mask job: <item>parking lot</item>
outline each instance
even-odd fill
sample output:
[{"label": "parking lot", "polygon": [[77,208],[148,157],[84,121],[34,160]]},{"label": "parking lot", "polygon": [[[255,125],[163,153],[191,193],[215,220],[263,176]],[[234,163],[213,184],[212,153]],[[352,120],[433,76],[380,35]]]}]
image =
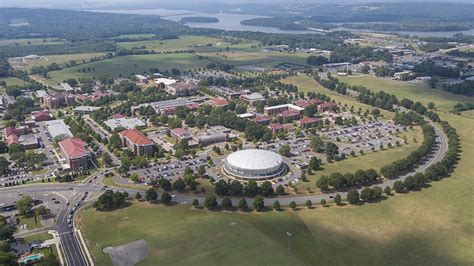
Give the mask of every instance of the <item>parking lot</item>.
[{"label": "parking lot", "polygon": [[389,144],[396,147],[397,140],[399,144],[403,144],[403,140],[393,135],[397,131],[403,131],[402,127],[387,121],[381,122],[372,122],[362,125],[345,128],[328,132],[323,134],[325,136],[338,145],[340,154],[343,153],[348,154],[353,151],[358,153],[361,149],[365,152],[371,151],[373,149],[380,149],[381,144],[386,148]]},{"label": "parking lot", "polygon": [[129,174],[137,173],[142,182],[147,182],[153,179],[160,178],[165,178],[171,181],[182,178],[184,171],[186,167],[190,167],[193,171],[197,171],[199,167],[203,165],[207,165],[207,160],[203,157],[199,157],[195,158],[191,158],[183,160],[173,160],[168,162],[162,163],[158,163],[151,165],[146,168],[133,170]]}]

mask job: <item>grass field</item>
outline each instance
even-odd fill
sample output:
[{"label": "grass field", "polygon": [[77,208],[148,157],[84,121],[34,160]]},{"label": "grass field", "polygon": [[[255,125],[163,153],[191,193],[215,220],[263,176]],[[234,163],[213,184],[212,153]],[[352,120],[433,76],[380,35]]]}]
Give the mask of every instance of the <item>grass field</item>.
[{"label": "grass field", "polygon": [[248,41],[237,44],[232,44],[222,39],[210,37],[202,36],[183,36],[178,39],[166,40],[161,41],[159,40],[144,41],[134,42],[126,42],[118,43],[119,46],[127,49],[138,48],[143,47],[148,50],[163,51],[192,50],[199,51],[217,51],[226,49],[228,47],[233,50],[249,49],[253,45],[257,43]]},{"label": "grass field", "polygon": [[[118,245],[143,238],[149,242],[154,250],[141,265],[263,265],[449,265],[474,265],[474,209],[472,204],[474,141],[474,120],[471,112],[465,112],[461,115],[440,112],[440,116],[456,128],[461,139],[462,150],[461,159],[454,173],[441,181],[431,183],[431,187],[420,191],[391,197],[378,203],[353,206],[323,208],[319,206],[311,210],[302,209],[296,212],[286,210],[279,213],[248,214],[217,212],[195,211],[183,206],[168,208],[157,206],[150,207],[145,203],[112,212],[99,213],[87,208],[83,213],[85,234],[98,265],[110,265],[110,260],[100,250],[108,245]],[[292,252],[289,256],[286,252],[288,240],[285,232],[292,232]],[[430,94],[425,94],[426,101],[435,101]],[[446,101],[452,100],[451,95],[447,95]]]},{"label": "grass field", "polygon": [[[385,150],[373,152],[368,152],[361,156],[356,150],[357,157],[353,157],[349,155],[347,159],[339,162],[327,163],[321,166],[323,169],[319,171],[314,171],[313,174],[308,176],[308,182],[300,182],[297,187],[299,192],[305,194],[308,187],[314,192],[319,190],[316,186],[316,181],[321,175],[325,175],[329,176],[330,174],[335,172],[346,173],[353,173],[360,168],[364,170],[373,168],[378,171],[383,166],[389,163],[406,157],[420,145],[423,140],[423,136],[420,127],[414,127],[412,131],[409,128],[407,132],[400,133],[400,137],[407,136],[408,144],[392,148],[385,148]],[[417,139],[416,144],[413,140],[413,137]]]},{"label": "grass field", "polygon": [[268,57],[261,53],[255,52],[231,51],[225,51],[221,52],[200,52],[199,55],[203,56],[214,62],[231,65],[231,66],[254,65],[258,66],[263,63],[265,64],[269,62],[275,64],[280,63],[275,61],[275,59]]},{"label": "grass field", "polygon": [[372,90],[373,91],[378,91],[382,90],[395,95],[401,100],[403,98],[409,98],[415,101],[419,101],[426,106],[429,101],[434,102],[437,108],[443,111],[450,111],[456,103],[463,102],[474,102],[474,98],[472,98],[465,96],[453,94],[446,92],[441,89],[433,89],[423,82],[409,82],[399,81],[371,76],[351,76],[347,77],[337,77],[342,81],[346,82],[351,85],[363,85]]},{"label": "grass field", "polygon": [[22,86],[28,84],[28,83],[20,79],[13,77],[9,77],[5,78],[0,78],[0,81],[5,81],[7,86],[11,86],[15,85]]},{"label": "grass field", "polygon": [[[316,92],[323,93],[329,96],[333,100],[343,105],[347,103],[347,106],[354,106],[356,109],[361,108],[364,110],[369,109],[370,111],[374,107],[361,103],[357,102],[355,99],[348,96],[341,95],[334,91],[331,91],[323,87],[318,83],[311,78],[305,75],[299,75],[297,76],[291,76],[287,78],[282,80],[282,82],[294,85],[298,87],[299,91],[303,91],[305,94],[310,91]],[[382,114],[387,118],[393,117],[393,113],[381,110]]]},{"label": "grass field", "polygon": [[[174,53],[172,54],[161,54],[135,55],[125,56],[84,64],[80,66],[65,69],[57,71],[50,72],[50,81],[54,83],[62,81],[70,77],[80,78],[81,77],[97,77],[108,75],[119,77],[120,73],[123,77],[127,77],[133,73],[138,74],[148,70],[153,67],[156,67],[163,71],[175,68],[182,70],[196,69],[205,66],[210,62],[206,60],[199,60],[198,55],[187,53]],[[78,70],[83,68],[90,68],[96,70],[86,73],[80,73]]]},{"label": "grass field", "polygon": [[20,46],[39,45],[46,45],[59,44],[63,43],[63,42],[55,40],[56,39],[49,38],[41,39],[43,38],[39,38],[35,39],[6,39],[0,40],[0,46],[16,45]]},{"label": "grass field", "polygon": [[57,55],[51,55],[41,56],[41,58],[36,60],[29,60],[24,66],[15,67],[22,70],[29,70],[35,66],[44,66],[48,65],[52,63],[57,63],[60,67],[64,67],[66,63],[67,63],[71,60],[75,60],[79,64],[90,61],[90,59],[104,55],[106,53],[81,53],[77,54]]}]

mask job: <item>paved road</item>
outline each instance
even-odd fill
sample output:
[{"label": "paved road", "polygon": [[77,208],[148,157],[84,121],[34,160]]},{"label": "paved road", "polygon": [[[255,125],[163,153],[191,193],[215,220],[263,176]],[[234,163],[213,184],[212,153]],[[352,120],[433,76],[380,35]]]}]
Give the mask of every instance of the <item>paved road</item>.
[{"label": "paved road", "polygon": [[[76,193],[75,197],[71,201],[65,198],[61,199],[61,209],[58,215],[57,223],[49,228],[56,230],[60,233],[61,242],[65,252],[66,259],[69,265],[88,265],[78,240],[74,233],[68,226],[67,219],[71,209],[79,202],[79,207],[93,200],[91,194],[96,193],[96,195],[104,191],[103,185],[101,181],[107,171],[112,169],[108,169],[90,177],[80,184],[72,184],[60,183],[52,184],[48,183],[36,184],[29,184],[15,187],[1,188],[0,193],[6,192],[9,193],[21,190],[22,193],[60,192],[69,191]],[[437,144],[434,148],[432,153],[428,159],[418,166],[411,172],[402,176],[395,180],[384,179],[378,186],[392,186],[396,180],[403,180],[410,175],[420,172],[424,172],[427,168],[443,159],[448,147],[447,139],[439,125],[429,122],[435,129]],[[269,198],[265,199],[267,205],[270,207],[277,198],[281,205],[288,205],[292,200],[299,204],[303,204],[307,199],[317,203],[322,199],[331,200],[336,194],[336,192],[326,194]],[[196,197],[202,204],[205,196],[191,195],[181,195],[177,194],[172,201],[182,204],[190,204]],[[125,191],[132,195],[138,192],[143,194],[144,190],[128,189],[112,187],[110,189]],[[237,205],[240,198],[232,198],[233,205]],[[246,198],[249,204],[253,203],[253,198]],[[347,192],[338,192],[342,197],[346,196]],[[90,195],[82,200],[86,192]],[[68,207],[66,201],[70,203]]]}]

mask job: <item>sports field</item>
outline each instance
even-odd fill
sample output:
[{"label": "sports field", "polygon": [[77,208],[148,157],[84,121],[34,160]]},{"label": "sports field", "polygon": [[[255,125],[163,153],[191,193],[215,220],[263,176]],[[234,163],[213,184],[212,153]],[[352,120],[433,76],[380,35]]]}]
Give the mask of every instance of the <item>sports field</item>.
[{"label": "sports field", "polygon": [[[49,72],[51,82],[56,83],[71,77],[77,78],[82,77],[96,77],[96,78],[107,75],[118,77],[120,76],[127,77],[132,74],[138,74],[146,71],[149,72],[150,68],[156,67],[162,71],[176,68],[182,70],[198,69],[199,68],[204,67],[210,62],[204,59],[201,61],[197,55],[189,53],[173,53],[169,54],[159,54],[137,55],[124,56],[85,64],[78,66],[57,71]],[[82,73],[78,70],[84,68],[91,69],[91,72]]]},{"label": "sports field", "polygon": [[[470,115],[457,115],[441,112],[440,116],[456,128],[461,139],[462,150],[461,159],[455,171],[451,176],[440,181],[431,183],[431,187],[420,191],[391,197],[379,203],[351,206],[323,208],[319,206],[311,210],[290,211],[250,214],[198,211],[191,210],[185,206],[166,207],[148,205],[144,203],[112,212],[99,213],[89,209],[84,211],[84,230],[98,265],[110,265],[110,260],[100,250],[109,245],[117,245],[140,239],[146,239],[154,250],[141,265],[263,265],[456,265],[474,265],[474,209],[472,205],[473,170],[472,161],[474,154],[474,118]],[[292,232],[292,254],[287,254],[288,238],[286,232]],[[427,94],[426,101],[434,100]]]}]

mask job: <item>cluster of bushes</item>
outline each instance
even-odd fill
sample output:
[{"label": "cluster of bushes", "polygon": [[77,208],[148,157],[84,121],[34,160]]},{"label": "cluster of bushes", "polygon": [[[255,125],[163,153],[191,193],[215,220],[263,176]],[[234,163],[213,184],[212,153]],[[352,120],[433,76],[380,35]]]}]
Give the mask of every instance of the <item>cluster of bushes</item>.
[{"label": "cluster of bushes", "polygon": [[115,192],[111,190],[107,190],[94,202],[93,207],[98,210],[103,211],[105,211],[120,207],[121,206],[125,203],[126,198],[128,197],[128,193],[126,191],[122,192]]},{"label": "cluster of bushes", "polygon": [[215,193],[220,196],[244,196],[253,197],[261,195],[262,196],[268,197],[276,195],[284,195],[284,188],[281,184],[274,190],[271,182],[267,181],[263,182],[259,187],[257,182],[253,180],[249,181],[247,184],[243,185],[237,180],[227,182],[224,180],[220,180],[215,183]]},{"label": "cluster of bushes", "polygon": [[388,178],[392,178],[396,177],[413,169],[415,165],[419,163],[422,159],[432,151],[432,147],[435,143],[436,136],[435,135],[434,128],[426,122],[422,126],[424,140],[418,149],[414,151],[407,157],[403,159],[398,160],[384,166],[380,170],[381,174]]},{"label": "cluster of bushes", "polygon": [[316,184],[317,187],[323,190],[334,189],[340,189],[350,187],[356,187],[358,186],[372,184],[378,180],[380,176],[375,169],[369,169],[367,170],[358,170],[353,173],[342,174],[338,172],[333,173],[329,176],[322,175],[317,181]]}]

